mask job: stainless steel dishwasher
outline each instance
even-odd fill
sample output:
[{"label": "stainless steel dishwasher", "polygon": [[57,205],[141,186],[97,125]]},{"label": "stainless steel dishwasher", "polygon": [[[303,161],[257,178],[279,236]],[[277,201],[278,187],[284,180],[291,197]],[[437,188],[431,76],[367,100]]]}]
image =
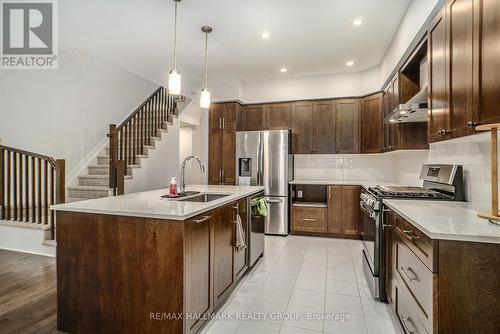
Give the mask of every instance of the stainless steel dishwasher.
[{"label": "stainless steel dishwasher", "polygon": [[248,244],[249,250],[248,255],[249,267],[252,267],[260,257],[264,255],[265,241],[265,217],[259,214],[257,207],[258,203],[261,199],[265,199],[264,192],[261,192],[248,198],[248,223]]}]

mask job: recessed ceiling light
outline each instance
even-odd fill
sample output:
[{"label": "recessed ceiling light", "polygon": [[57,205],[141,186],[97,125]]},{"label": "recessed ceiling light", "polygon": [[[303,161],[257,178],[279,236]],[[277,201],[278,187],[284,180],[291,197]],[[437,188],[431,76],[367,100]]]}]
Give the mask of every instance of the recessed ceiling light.
[{"label": "recessed ceiling light", "polygon": [[347,63],[346,61],[346,66],[349,66],[350,67],[354,65],[354,61],[348,61]]},{"label": "recessed ceiling light", "polygon": [[281,74],[282,73],[286,73],[288,71],[287,68],[284,67],[280,69]]},{"label": "recessed ceiling light", "polygon": [[363,22],[363,20],[359,18],[360,19],[354,19],[352,23],[354,26],[358,26],[362,24]]},{"label": "recessed ceiling light", "polygon": [[270,37],[270,33],[265,31],[266,32],[262,32],[261,37],[264,39],[268,39]]}]

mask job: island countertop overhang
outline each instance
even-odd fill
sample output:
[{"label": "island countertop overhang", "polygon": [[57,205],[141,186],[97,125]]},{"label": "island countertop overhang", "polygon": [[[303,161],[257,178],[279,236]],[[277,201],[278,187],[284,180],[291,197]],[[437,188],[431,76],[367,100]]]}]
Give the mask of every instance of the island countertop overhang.
[{"label": "island countertop overhang", "polygon": [[187,191],[198,191],[202,193],[227,194],[228,196],[205,203],[183,201],[161,198],[164,195],[169,193],[167,188],[118,196],[101,198],[62,204],[51,206],[51,210],[60,211],[112,215],[149,218],[171,220],[186,220],[214,209],[238,200],[245,197],[251,196],[264,190],[262,186],[190,185],[185,187]]}]

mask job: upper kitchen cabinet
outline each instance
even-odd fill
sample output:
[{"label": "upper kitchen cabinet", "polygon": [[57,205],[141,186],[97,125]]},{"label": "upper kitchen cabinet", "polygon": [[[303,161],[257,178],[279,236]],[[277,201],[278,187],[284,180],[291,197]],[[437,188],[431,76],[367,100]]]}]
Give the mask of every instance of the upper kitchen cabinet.
[{"label": "upper kitchen cabinet", "polygon": [[291,117],[292,103],[280,103],[278,104],[270,104],[266,106],[265,111],[266,126],[266,130],[287,130],[291,128]]},{"label": "upper kitchen cabinet", "polygon": [[428,123],[428,136],[429,142],[434,142],[446,139],[442,134],[442,129],[447,129],[447,112],[448,104],[447,100],[446,59],[446,28],[444,8],[439,15],[435,18],[428,31],[428,52],[430,77],[429,78],[429,100]]},{"label": "upper kitchen cabinet", "polygon": [[250,131],[263,130],[266,124],[265,115],[265,105],[248,105],[243,108],[242,115],[241,120],[242,118],[242,130],[246,131]]},{"label": "upper kitchen cabinet", "polygon": [[232,102],[228,103],[215,103],[211,105],[209,112],[209,127],[210,131],[223,131],[221,130],[235,131],[239,128],[239,124],[241,121],[241,105],[236,102]]},{"label": "upper kitchen cabinet", "polygon": [[313,149],[313,153],[322,154],[328,154],[335,153],[335,122],[336,102],[333,100],[328,100],[324,101],[318,101],[313,103],[314,115],[313,126],[314,130]]},{"label": "upper kitchen cabinet", "polygon": [[359,153],[359,99],[343,99],[337,101],[335,117],[335,152],[342,154],[350,154]]},{"label": "upper kitchen cabinet", "polygon": [[476,28],[475,37],[476,42],[474,55],[477,60],[474,65],[474,73],[479,72],[481,75],[476,75],[478,88],[474,91],[478,91],[479,101],[477,108],[475,108],[476,113],[471,121],[468,125],[474,127],[477,125],[500,122],[500,111],[499,107],[500,99],[500,49],[499,45],[500,37],[500,1],[496,0],[484,0],[473,2],[483,5],[475,7],[474,20],[480,23],[474,25]]},{"label": "upper kitchen cabinet", "polygon": [[314,149],[314,110],[312,102],[295,102],[292,107],[292,146],[294,154],[306,154],[313,153]]},{"label": "upper kitchen cabinet", "polygon": [[360,121],[361,125],[361,132],[360,147],[361,153],[378,153],[383,151],[383,106],[382,93],[378,93],[373,95],[362,98],[361,103],[361,117]]},{"label": "upper kitchen cabinet", "polygon": [[242,130],[246,131],[265,130],[286,130],[291,128],[292,103],[275,103],[273,104],[263,104],[246,106],[243,110],[242,115]]},{"label": "upper kitchen cabinet", "polygon": [[[448,108],[447,127],[443,128],[441,135],[451,137],[449,138],[460,137],[472,133],[472,128],[468,126],[468,122],[472,120],[473,116],[474,102],[473,80],[474,76],[473,52],[474,46],[474,1],[468,0],[448,0],[446,6],[446,16],[445,21],[447,25],[448,69]],[[495,43],[498,45],[498,39]]]}]

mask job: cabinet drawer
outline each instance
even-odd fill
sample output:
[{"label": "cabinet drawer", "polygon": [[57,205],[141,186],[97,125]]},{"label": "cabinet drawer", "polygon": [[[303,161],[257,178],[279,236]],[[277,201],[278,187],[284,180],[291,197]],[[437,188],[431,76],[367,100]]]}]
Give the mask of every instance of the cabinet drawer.
[{"label": "cabinet drawer", "polygon": [[292,231],[315,232],[326,232],[326,218],[327,208],[301,207],[293,207],[292,210]]},{"label": "cabinet drawer", "polygon": [[418,302],[427,316],[427,317],[431,317],[433,313],[433,288],[437,279],[437,275],[433,274],[419,259],[405,244],[400,241],[396,242],[396,266],[395,270],[399,274],[399,278],[406,283],[410,291],[415,297]]},{"label": "cabinet drawer", "polygon": [[407,288],[405,284],[401,283],[396,280],[395,291],[395,312],[406,334],[433,334],[432,326],[427,328],[425,322],[421,319],[426,317],[423,312],[419,307],[416,301]]},{"label": "cabinet drawer", "polygon": [[403,241],[413,252],[432,272],[437,273],[437,266],[434,262],[434,249],[437,248],[437,241],[434,241],[400,216],[396,214],[395,221],[395,231]]}]

